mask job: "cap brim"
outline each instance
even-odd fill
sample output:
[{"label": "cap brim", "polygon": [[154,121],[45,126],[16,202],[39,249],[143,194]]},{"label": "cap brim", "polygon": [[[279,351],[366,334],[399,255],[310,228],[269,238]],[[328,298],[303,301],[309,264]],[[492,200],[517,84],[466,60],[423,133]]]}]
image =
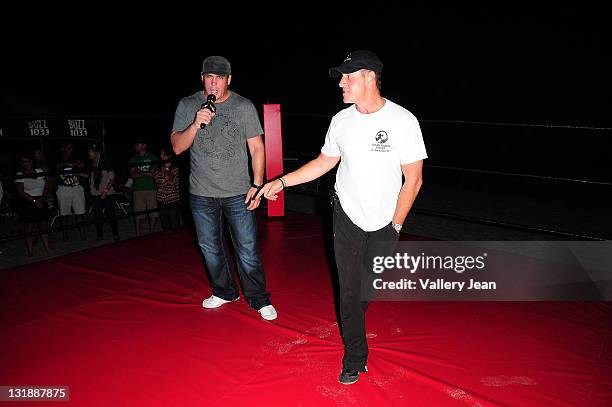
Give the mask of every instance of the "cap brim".
[{"label": "cap brim", "polygon": [[231,75],[231,71],[229,72],[214,70],[209,70],[207,71],[202,71],[201,73],[202,75],[207,74],[223,75],[227,76]]},{"label": "cap brim", "polygon": [[350,65],[346,65],[344,66],[342,65],[337,67],[331,68],[329,70],[329,75],[332,77],[338,77],[343,75],[344,74],[349,74],[358,71],[363,68]]},{"label": "cap brim", "polygon": [[329,75],[332,77],[338,77],[344,74],[349,74],[358,71],[362,69],[369,69],[358,63],[348,62],[340,65],[341,66],[334,67],[329,69]]}]

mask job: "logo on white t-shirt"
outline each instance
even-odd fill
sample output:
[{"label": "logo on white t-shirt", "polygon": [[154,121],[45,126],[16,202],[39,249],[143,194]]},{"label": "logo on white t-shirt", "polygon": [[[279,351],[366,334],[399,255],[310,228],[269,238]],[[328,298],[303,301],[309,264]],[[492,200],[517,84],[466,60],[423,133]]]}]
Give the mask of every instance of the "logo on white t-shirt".
[{"label": "logo on white t-shirt", "polygon": [[376,134],[375,139],[378,143],[383,144],[388,140],[388,136],[386,132],[383,129]]},{"label": "logo on white t-shirt", "polygon": [[376,143],[372,143],[371,146],[371,151],[376,152],[389,152],[390,148],[390,144],[387,143],[387,142],[389,138],[388,134],[383,130],[381,130],[376,133],[375,139]]}]

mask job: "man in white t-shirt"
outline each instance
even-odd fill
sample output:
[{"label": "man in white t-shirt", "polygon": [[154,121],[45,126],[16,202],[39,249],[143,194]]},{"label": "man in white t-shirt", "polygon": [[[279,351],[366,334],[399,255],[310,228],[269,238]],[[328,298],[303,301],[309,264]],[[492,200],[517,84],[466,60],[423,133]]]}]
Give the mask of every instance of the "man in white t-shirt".
[{"label": "man in white t-shirt", "polygon": [[375,253],[375,247],[390,246],[398,240],[399,233],[422,184],[422,164],[427,155],[418,121],[409,111],[380,95],[380,81],[383,65],[377,55],[368,50],[358,50],[349,54],[339,66],[329,70],[330,76],[341,77],[339,85],[342,90],[343,101],[352,105],[337,113],[332,119],[320,155],[297,170],[266,184],[257,196],[275,200],[279,191],[286,187],[308,182],[323,175],[340,163],[336,177],[334,215],[334,248],[339,280],[341,331],[344,343],[343,367],[339,379],[342,384],[356,383],[360,372],[365,372],[368,353],[365,326],[365,313],[370,298],[362,293],[362,272],[367,258]]}]

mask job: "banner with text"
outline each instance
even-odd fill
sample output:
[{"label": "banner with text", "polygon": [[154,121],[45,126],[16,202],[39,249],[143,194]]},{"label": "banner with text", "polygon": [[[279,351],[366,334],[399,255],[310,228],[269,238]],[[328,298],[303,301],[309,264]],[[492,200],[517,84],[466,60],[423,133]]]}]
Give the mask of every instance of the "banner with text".
[{"label": "banner with text", "polygon": [[103,123],[101,119],[89,118],[76,118],[42,118],[20,119],[0,119],[0,139],[52,138],[85,138],[99,140],[103,140]]}]

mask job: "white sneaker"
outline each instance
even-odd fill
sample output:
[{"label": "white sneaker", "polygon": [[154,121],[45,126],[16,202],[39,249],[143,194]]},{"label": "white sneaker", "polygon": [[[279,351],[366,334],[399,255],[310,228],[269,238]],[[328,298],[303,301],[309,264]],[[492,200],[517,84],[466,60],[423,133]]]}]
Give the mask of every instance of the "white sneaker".
[{"label": "white sneaker", "polygon": [[211,309],[220,307],[220,306],[230,302],[236,301],[241,297],[239,296],[233,300],[225,300],[216,296],[212,295],[210,297],[204,300],[203,299],[202,306],[205,308]]},{"label": "white sneaker", "polygon": [[273,305],[267,305],[258,310],[258,311],[261,315],[263,319],[268,320],[273,320],[277,318],[277,313]]}]

